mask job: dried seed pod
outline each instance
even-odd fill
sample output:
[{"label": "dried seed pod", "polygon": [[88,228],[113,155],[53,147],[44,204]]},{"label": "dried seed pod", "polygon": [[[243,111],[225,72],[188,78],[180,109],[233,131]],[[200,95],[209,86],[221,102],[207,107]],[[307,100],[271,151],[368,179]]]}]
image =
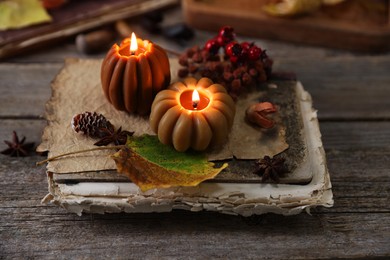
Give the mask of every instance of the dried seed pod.
[{"label": "dried seed pod", "polygon": [[264,182],[268,180],[269,179],[276,183],[279,183],[279,177],[284,174],[288,172],[288,170],[285,164],[285,159],[280,157],[275,157],[271,158],[268,156],[264,156],[263,158],[258,160],[255,162],[256,166],[256,168],[255,173],[261,175],[262,177],[262,182]]},{"label": "dried seed pod", "polygon": [[7,143],[8,148],[4,150],[0,151],[1,154],[8,155],[12,157],[21,157],[28,156],[31,151],[33,151],[34,146],[34,142],[25,143],[26,137],[24,137],[20,140],[16,132],[14,130],[12,136],[12,141],[3,140],[6,145]]},{"label": "dried seed pod", "polygon": [[272,103],[268,102],[262,102],[249,106],[246,111],[246,119],[250,122],[255,124],[261,127],[266,129],[271,128],[274,126],[274,121],[266,117],[267,115],[271,113],[275,113],[277,110],[275,106]]}]

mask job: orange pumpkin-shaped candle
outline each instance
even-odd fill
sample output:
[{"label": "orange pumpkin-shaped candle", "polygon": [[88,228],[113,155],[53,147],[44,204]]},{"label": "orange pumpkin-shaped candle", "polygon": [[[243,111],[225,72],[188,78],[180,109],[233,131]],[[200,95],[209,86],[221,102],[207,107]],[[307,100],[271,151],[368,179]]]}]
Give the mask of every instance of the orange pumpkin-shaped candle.
[{"label": "orange pumpkin-shaped candle", "polygon": [[161,90],[166,88],[170,82],[170,69],[168,57],[163,49],[157,45],[145,40],[137,39],[133,32],[131,41],[128,37],[122,41],[120,45],[114,44],[107,54],[101,66],[101,81],[104,93],[109,102],[118,110],[145,115],[150,112],[152,102],[156,94]]},{"label": "orange pumpkin-shaped candle", "polygon": [[226,140],[233,123],[235,112],[235,104],[222,85],[214,84],[209,78],[203,78],[198,81],[194,78],[189,77],[182,82],[177,82],[171,85],[165,90],[158,93],[153,102],[150,117],[150,124],[153,131],[157,134],[160,141],[164,144],[169,145],[173,145],[177,151],[185,151],[190,148],[198,151],[202,151],[206,149],[211,145],[222,145]]}]

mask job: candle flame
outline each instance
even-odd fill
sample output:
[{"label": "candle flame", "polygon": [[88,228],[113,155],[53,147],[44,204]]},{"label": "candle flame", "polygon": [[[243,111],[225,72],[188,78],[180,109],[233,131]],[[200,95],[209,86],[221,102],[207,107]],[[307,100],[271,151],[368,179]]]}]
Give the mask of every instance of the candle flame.
[{"label": "candle flame", "polygon": [[199,94],[197,90],[194,90],[192,94],[192,98],[193,108],[196,109],[200,100],[200,98]]},{"label": "candle flame", "polygon": [[134,54],[137,50],[138,48],[137,39],[134,33],[134,31],[131,36],[130,52],[132,54]]}]

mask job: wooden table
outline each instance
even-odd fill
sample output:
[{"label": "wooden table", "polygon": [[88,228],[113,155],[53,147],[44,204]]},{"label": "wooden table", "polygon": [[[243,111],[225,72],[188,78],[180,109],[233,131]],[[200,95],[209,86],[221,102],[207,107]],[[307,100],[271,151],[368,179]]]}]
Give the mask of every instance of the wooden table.
[{"label": "wooden table", "polygon": [[[0,259],[53,258],[76,259],[125,258],[229,258],[233,259],[240,258],[359,258],[390,257],[390,82],[390,53],[374,56],[367,54],[300,46],[258,39],[251,39],[268,50],[275,62],[274,70],[295,71],[305,88],[313,95],[314,105],[318,112],[333,188],[335,204],[332,209],[318,208],[312,211],[312,215],[304,214],[287,217],[271,214],[248,218],[206,212],[194,213],[181,211],[159,214],[130,214],[84,215],[79,217],[53,205],[41,205],[40,201],[47,193],[45,167],[35,167],[35,162],[43,158],[37,155],[24,158],[12,158],[0,155]],[[9,140],[13,129],[30,141],[40,142],[41,133],[46,123],[43,118],[45,103],[50,97],[50,82],[62,66],[64,58],[69,56],[92,58],[78,53],[71,41],[61,45],[28,55],[10,59],[0,63],[0,140]],[[158,36],[148,35],[135,26],[140,36],[154,40],[163,46],[180,51],[185,49]],[[214,34],[199,31],[189,46],[204,42]],[[166,24],[182,17],[177,10],[167,16]],[[102,58],[103,54],[91,57]],[[6,145],[0,144],[1,151]]]}]

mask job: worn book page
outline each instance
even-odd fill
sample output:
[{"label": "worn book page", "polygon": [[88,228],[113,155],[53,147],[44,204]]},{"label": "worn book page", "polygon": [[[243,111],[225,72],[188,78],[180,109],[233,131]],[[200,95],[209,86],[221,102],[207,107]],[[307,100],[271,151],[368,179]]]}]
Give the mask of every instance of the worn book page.
[{"label": "worn book page", "polygon": [[271,157],[282,152],[288,148],[289,146],[286,141],[285,134],[285,127],[278,113],[270,115],[276,123],[272,129],[263,129],[246,121],[245,116],[246,109],[251,105],[258,103],[261,98],[265,94],[262,92],[253,92],[237,100],[236,105],[236,114],[231,132],[229,136],[229,140],[221,150],[210,151],[209,160],[221,160],[235,157],[237,159],[255,159],[262,158],[267,155]]}]

